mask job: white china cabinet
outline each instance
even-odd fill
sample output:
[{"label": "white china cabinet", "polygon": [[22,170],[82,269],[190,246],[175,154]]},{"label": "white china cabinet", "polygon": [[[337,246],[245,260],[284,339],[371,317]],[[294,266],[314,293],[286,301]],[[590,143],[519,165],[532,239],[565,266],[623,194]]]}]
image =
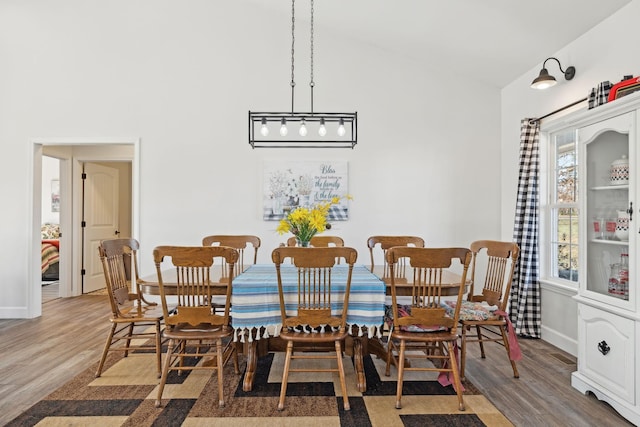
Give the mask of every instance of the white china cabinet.
[{"label": "white china cabinet", "polygon": [[591,392],[599,399],[607,402],[623,416],[636,425],[640,425],[640,293],[638,270],[640,230],[640,213],[637,208],[640,201],[640,158],[638,126],[640,122],[640,93],[635,93],[590,110],[571,113],[553,123],[552,128],[559,131],[575,131],[578,144],[579,258],[578,274],[579,282],[576,299],[578,316],[578,369],[571,375],[572,386],[584,393]]}]

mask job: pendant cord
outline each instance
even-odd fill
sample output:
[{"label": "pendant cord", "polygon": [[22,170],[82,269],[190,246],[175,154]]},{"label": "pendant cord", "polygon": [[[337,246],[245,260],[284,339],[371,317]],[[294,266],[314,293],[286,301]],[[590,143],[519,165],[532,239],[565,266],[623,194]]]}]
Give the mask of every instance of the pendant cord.
[{"label": "pendant cord", "polygon": [[313,110],[314,101],[313,103],[314,87],[315,85],[314,80],[314,76],[313,72],[314,68],[314,0],[311,0],[311,7],[310,30],[310,89],[311,95],[310,99],[311,103],[311,112],[313,115],[314,109]]},{"label": "pendant cord", "polygon": [[294,69],[295,69],[294,65],[295,49],[294,50],[295,44],[295,0],[292,0],[291,16],[291,33],[292,37],[291,48],[291,80],[290,84],[291,88],[291,112],[293,115],[294,111],[294,89],[295,85],[294,76]]}]

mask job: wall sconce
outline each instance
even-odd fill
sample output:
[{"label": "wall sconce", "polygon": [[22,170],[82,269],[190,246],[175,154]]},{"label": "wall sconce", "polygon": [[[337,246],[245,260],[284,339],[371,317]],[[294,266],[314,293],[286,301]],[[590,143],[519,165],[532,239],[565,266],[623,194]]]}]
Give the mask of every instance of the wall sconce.
[{"label": "wall sconce", "polygon": [[551,57],[544,60],[543,67],[540,72],[538,77],[531,82],[531,88],[543,90],[549,88],[557,83],[556,79],[548,73],[546,66],[547,61],[551,60],[555,60],[558,64],[560,70],[564,75],[566,80],[572,80],[575,75],[576,70],[574,66],[569,66],[566,71],[562,69],[560,62],[556,57]]}]

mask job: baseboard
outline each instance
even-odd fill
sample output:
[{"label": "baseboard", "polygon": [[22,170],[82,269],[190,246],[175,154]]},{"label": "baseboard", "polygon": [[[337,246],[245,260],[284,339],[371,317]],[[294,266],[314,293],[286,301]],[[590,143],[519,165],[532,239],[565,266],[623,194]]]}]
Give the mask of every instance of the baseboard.
[{"label": "baseboard", "polygon": [[27,307],[0,307],[0,319],[24,319],[29,318],[28,314],[29,312]]},{"label": "baseboard", "polygon": [[542,332],[541,338],[545,341],[576,357],[577,357],[577,340],[571,338],[554,330],[544,326],[540,327]]}]

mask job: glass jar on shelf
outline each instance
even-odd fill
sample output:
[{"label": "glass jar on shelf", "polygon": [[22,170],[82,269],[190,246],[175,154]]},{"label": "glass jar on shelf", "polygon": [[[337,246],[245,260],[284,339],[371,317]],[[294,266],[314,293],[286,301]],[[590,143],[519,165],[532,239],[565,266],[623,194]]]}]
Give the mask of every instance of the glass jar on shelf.
[{"label": "glass jar on shelf", "polygon": [[628,253],[621,253],[620,272],[619,270],[620,277],[621,297],[626,300],[630,299],[629,298],[629,263],[628,259],[629,259]]},{"label": "glass jar on shelf", "polygon": [[615,263],[610,265],[611,271],[608,283],[608,294],[615,297],[628,300],[629,296],[629,276],[628,253],[622,253],[620,257],[620,263]]}]

